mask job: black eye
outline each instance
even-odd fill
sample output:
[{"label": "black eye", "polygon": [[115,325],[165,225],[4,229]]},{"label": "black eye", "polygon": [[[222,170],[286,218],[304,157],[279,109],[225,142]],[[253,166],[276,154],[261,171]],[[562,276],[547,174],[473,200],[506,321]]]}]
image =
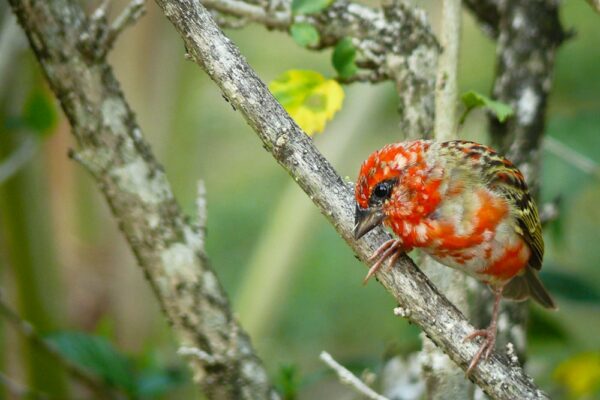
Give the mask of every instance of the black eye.
[{"label": "black eye", "polygon": [[393,182],[389,181],[383,181],[376,185],[372,193],[371,197],[373,201],[377,202],[388,198],[391,194],[392,186],[393,186]]}]

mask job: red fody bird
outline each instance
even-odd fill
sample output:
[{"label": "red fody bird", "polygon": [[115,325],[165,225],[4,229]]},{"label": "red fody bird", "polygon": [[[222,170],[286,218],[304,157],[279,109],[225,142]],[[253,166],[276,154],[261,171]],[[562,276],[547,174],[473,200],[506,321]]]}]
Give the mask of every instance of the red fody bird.
[{"label": "red fody bird", "polygon": [[375,152],[362,164],[355,188],[356,206],[354,234],[357,240],[382,222],[398,237],[384,243],[368,261],[375,261],[365,278],[365,282],[376,273],[386,258],[391,266],[402,253],[419,248],[442,264],[462,271],[489,285],[495,295],[492,318],[488,328],[476,331],[464,339],[469,340],[481,336],[485,340],[467,369],[468,375],[483,357],[488,358],[495,345],[499,304],[502,296],[519,301],[531,298],[546,308],[556,309],[555,304],[537,276],[541,268],[544,248],[541,226],[536,206],[530,196],[522,174],[511,162],[488,147],[472,142],[457,140],[445,142],[418,140],[388,145]]}]

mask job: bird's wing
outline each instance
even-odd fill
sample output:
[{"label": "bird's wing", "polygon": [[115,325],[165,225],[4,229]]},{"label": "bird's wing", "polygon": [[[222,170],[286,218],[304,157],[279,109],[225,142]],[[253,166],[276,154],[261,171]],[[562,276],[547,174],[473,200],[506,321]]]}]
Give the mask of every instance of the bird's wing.
[{"label": "bird's wing", "polygon": [[517,222],[515,229],[519,235],[523,237],[530,248],[532,253],[529,263],[532,267],[538,270],[541,269],[544,250],[544,246],[541,225],[536,205],[530,195],[522,173],[509,161],[496,154],[486,174],[491,188],[499,193],[510,202],[514,211]]},{"label": "bird's wing", "polygon": [[[468,162],[461,163],[460,167],[467,171],[474,167],[471,173],[478,169],[483,176],[489,188],[507,200],[510,204],[517,222],[514,228],[530,247],[532,254],[529,261],[529,265],[537,270],[541,269],[544,250],[544,245],[540,221],[536,205],[530,195],[523,175],[512,163],[489,147],[474,142],[458,140],[441,143],[442,148],[446,148]],[[476,175],[472,175],[476,181]]]}]

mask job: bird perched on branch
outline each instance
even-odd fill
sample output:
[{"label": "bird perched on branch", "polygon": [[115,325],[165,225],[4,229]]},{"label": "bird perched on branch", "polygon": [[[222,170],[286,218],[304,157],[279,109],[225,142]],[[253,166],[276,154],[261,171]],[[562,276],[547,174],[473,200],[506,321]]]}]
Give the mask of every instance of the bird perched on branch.
[{"label": "bird perched on branch", "polygon": [[483,357],[488,358],[495,345],[499,304],[502,296],[519,301],[531,298],[546,308],[556,309],[556,305],[539,279],[538,272],[541,268],[544,248],[541,226],[536,207],[528,191],[523,175],[511,162],[488,147],[473,142],[457,140],[445,142],[418,140],[388,145],[370,155],[361,167],[355,189],[356,205],[354,235],[357,240],[380,224],[388,225],[397,237],[382,244],[369,260],[374,262],[366,277],[365,282],[378,271],[386,259],[391,267],[402,253],[419,248],[442,264],[462,271],[489,285],[495,295],[492,318],[488,328],[475,331],[464,340],[483,337],[484,341],[468,367],[468,375]]}]

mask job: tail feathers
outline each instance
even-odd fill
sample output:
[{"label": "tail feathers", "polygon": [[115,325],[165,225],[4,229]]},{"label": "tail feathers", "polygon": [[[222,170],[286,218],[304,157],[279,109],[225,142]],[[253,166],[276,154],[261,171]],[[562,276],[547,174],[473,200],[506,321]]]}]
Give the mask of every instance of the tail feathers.
[{"label": "tail feathers", "polygon": [[540,280],[536,271],[528,265],[522,275],[516,276],[504,287],[503,296],[518,301],[523,301],[530,297],[544,307],[551,309],[557,309],[556,304]]}]

